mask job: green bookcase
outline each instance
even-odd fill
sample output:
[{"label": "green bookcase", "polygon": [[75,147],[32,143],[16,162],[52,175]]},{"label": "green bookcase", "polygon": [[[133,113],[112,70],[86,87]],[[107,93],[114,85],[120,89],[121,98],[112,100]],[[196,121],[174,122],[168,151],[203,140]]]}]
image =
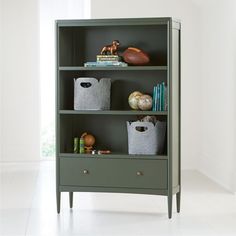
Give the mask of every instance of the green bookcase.
[{"label": "green bookcase", "polygon": [[[129,19],[67,20],[56,20],[56,39],[57,43],[56,54],[56,72],[57,76],[56,85],[56,181],[57,211],[60,212],[60,204],[61,192],[69,192],[71,208],[73,204],[73,192],[109,192],[150,194],[168,196],[168,217],[172,217],[172,198],[176,193],[177,211],[180,212],[180,196],[181,190],[180,157],[180,22],[171,18],[133,18]],[[129,155],[126,124],[127,120],[136,120],[139,115],[154,115],[159,119],[167,122],[166,148],[162,155]],[[78,77],[93,77],[98,78],[105,77],[112,78],[111,109],[104,111],[77,111],[73,110],[74,88],[74,80]],[[115,38],[121,42],[121,49],[133,46],[141,48],[151,56],[151,62],[145,66],[111,67],[84,67],[84,62],[96,60],[96,56],[104,44],[110,44]],[[168,111],[134,111],[129,108],[127,100],[129,94],[136,90],[142,91],[149,94],[153,93],[153,86],[161,82],[166,82],[168,90]],[[105,147],[112,150],[110,155],[73,154],[73,138],[80,135],[86,131],[96,135],[96,150]]]}]

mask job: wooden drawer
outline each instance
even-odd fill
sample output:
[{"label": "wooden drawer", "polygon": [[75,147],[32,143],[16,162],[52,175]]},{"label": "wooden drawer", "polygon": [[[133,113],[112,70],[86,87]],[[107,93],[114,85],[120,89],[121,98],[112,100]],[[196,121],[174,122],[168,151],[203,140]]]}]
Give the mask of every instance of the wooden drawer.
[{"label": "wooden drawer", "polygon": [[148,160],[126,159],[128,160],[120,159],[82,158],[60,158],[60,185],[77,186],[116,187],[139,188],[163,189],[167,189],[167,160]]}]

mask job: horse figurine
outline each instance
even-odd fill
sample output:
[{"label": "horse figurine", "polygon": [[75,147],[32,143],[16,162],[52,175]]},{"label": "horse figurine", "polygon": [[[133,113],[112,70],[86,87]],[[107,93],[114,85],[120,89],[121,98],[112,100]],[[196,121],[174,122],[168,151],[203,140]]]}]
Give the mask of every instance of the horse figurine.
[{"label": "horse figurine", "polygon": [[103,55],[117,55],[118,46],[120,45],[119,41],[117,40],[113,40],[111,45],[107,45],[103,47],[100,54]]}]

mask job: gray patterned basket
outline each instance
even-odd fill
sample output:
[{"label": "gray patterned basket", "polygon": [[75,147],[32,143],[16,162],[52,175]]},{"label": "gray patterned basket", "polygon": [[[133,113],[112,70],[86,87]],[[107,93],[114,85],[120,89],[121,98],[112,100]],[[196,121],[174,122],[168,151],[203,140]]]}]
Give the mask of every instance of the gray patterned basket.
[{"label": "gray patterned basket", "polygon": [[85,77],[80,77],[76,79],[74,79],[74,110],[109,110],[110,108],[110,99],[111,83],[111,79],[109,78],[103,78],[99,80],[95,78]]},{"label": "gray patterned basket", "polygon": [[[155,125],[151,122],[142,122],[138,121],[134,122],[129,122],[128,120],[127,124],[128,138],[128,150],[129,154],[140,155],[151,155],[162,154],[164,150],[165,139],[166,129],[166,122],[157,121]],[[144,128],[144,131],[140,131],[140,128]]]}]

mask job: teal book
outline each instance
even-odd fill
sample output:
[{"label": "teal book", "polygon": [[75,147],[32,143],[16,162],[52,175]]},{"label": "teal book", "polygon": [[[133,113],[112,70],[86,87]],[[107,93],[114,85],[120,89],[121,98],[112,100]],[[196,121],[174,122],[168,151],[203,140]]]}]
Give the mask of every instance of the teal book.
[{"label": "teal book", "polygon": [[160,85],[160,111],[163,111],[163,95],[162,82]]},{"label": "teal book", "polygon": [[160,84],[158,84],[157,87],[157,105],[156,110],[159,111],[160,111]]},{"label": "teal book", "polygon": [[161,108],[162,106],[162,111],[166,110],[165,109],[164,107],[165,101],[164,102],[165,99],[165,84],[163,81],[161,85],[162,95],[162,103]]},{"label": "teal book", "polygon": [[156,96],[155,101],[156,99],[155,104],[155,111],[158,111],[158,84],[154,87],[156,87]]},{"label": "teal book", "polygon": [[158,97],[158,88],[159,87],[155,86],[155,111],[157,111],[157,105],[158,99],[157,101]]},{"label": "teal book", "polygon": [[165,88],[165,93],[164,106],[164,110],[167,111],[168,109],[168,102],[167,97],[168,99],[167,92],[168,94],[167,87],[166,85]]},{"label": "teal book", "polygon": [[152,111],[156,111],[156,86],[153,87],[153,91],[152,104]]}]

